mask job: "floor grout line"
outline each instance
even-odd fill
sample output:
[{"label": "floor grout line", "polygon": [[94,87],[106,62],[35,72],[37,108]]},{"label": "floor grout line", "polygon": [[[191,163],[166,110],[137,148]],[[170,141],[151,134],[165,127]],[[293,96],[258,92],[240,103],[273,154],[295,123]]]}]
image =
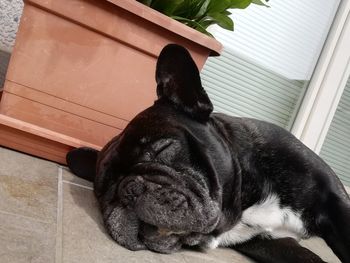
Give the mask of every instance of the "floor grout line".
[{"label": "floor grout line", "polygon": [[56,246],[55,263],[60,263],[62,262],[63,252],[63,246],[62,248],[63,242],[63,237],[62,239],[63,231],[63,192],[62,167],[58,166],[58,182],[57,203],[57,210],[56,239]]},{"label": "floor grout line", "polygon": [[81,185],[70,181],[62,180],[62,182],[70,184],[76,186],[91,190],[93,190],[93,187]]}]

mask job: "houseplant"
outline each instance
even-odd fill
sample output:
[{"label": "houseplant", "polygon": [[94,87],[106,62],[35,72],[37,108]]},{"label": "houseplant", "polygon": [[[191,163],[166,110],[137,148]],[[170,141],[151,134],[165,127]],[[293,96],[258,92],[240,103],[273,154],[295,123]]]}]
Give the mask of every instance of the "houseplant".
[{"label": "houseplant", "polygon": [[64,164],[66,152],[72,148],[85,145],[99,149],[112,137],[119,133],[137,113],[152,104],[156,96],[155,91],[154,70],[157,57],[162,47],[171,42],[181,44],[189,49],[200,69],[209,55],[219,55],[222,45],[214,39],[198,32],[136,1],[114,0],[25,0],[25,6],[8,70],[0,103],[0,144]]},{"label": "houseplant", "polygon": [[265,6],[267,7],[266,3],[261,0],[176,0],[172,1],[150,0],[136,0],[156,10],[205,34],[213,37],[211,33],[206,29],[210,26],[216,24],[225,29],[233,31],[234,27],[234,24],[230,16],[231,14],[230,9],[245,9],[251,4],[255,4]]}]

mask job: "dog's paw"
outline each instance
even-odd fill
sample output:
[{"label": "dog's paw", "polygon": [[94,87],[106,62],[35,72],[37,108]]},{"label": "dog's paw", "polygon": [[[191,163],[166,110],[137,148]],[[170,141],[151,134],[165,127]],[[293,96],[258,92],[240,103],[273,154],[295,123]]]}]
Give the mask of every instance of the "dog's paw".
[{"label": "dog's paw", "polygon": [[213,236],[205,234],[197,233],[191,233],[190,235],[184,236],[181,238],[181,242],[186,245],[191,246],[198,246],[202,249],[208,249],[215,248],[219,245],[215,243],[215,239],[216,240]]},{"label": "dog's paw", "polygon": [[209,242],[204,243],[203,248],[206,249],[214,249],[218,247],[219,247],[220,242],[219,241],[219,240],[213,237],[209,240],[207,241]]}]

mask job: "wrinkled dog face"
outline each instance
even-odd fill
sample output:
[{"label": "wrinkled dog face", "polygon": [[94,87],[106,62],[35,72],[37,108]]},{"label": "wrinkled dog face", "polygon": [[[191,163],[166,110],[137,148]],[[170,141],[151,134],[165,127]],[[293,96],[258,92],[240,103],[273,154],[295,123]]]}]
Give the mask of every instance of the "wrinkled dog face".
[{"label": "wrinkled dog face", "polygon": [[169,253],[178,250],[183,244],[196,245],[208,242],[211,238],[210,234],[216,227],[220,219],[221,199],[221,192],[211,160],[206,153],[207,143],[196,136],[207,128],[206,124],[213,107],[201,84],[198,70],[188,51],[180,46],[172,44],[165,47],[159,55],[156,71],[157,91],[158,99],[153,106],[142,112],[132,120],[122,133],[111,141],[100,153],[94,187],[96,195],[100,203],[106,227],[110,235],[120,244],[132,250],[149,249],[160,252]]},{"label": "wrinkled dog face", "polygon": [[187,234],[191,232],[196,232],[207,233],[213,230],[218,219],[217,217],[218,207],[217,203],[211,199],[207,187],[196,182],[197,176],[187,171],[179,172],[170,167],[157,163],[150,163],[137,164],[134,171],[137,175],[126,176],[121,182],[118,187],[118,195],[123,205],[129,209],[133,209],[141,221],[159,227],[163,233],[168,230],[167,234],[176,233]]},{"label": "wrinkled dog face", "polygon": [[[118,195],[127,209],[134,211],[139,221],[138,237],[145,246],[152,250],[160,252],[169,253],[178,250],[183,244],[194,245],[205,243],[210,238],[206,235],[217,226],[219,205],[211,199],[207,189],[198,185],[189,174],[181,174],[168,167],[151,167],[160,165],[141,164],[136,168],[140,169],[139,175],[126,176],[119,185],[118,190]],[[146,174],[142,173],[142,166],[148,167],[144,170],[149,171]],[[152,174],[148,168],[155,168],[156,174]]]}]

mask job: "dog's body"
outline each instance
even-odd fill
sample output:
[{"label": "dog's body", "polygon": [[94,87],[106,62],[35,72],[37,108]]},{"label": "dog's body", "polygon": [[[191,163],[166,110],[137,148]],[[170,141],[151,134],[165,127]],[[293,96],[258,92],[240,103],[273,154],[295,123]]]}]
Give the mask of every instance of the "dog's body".
[{"label": "dog's body", "polygon": [[155,104],[134,118],[120,135],[115,138],[99,153],[95,171],[97,152],[90,149],[82,148],[70,152],[67,157],[68,164],[74,173],[94,180],[94,189],[100,204],[107,230],[118,243],[130,249],[148,249],[167,253],[175,251],[183,245],[200,245],[206,247],[231,246],[260,262],[323,262],[318,256],[297,244],[296,240],[314,235],[321,236],[343,262],[350,262],[350,201],[341,183],[329,166],[291,134],[278,126],[252,119],[231,117],[223,114],[211,114],[212,104],[201,86],[197,68],[186,50],[176,45],[169,45],[163,49],[158,61],[156,74],[158,99]]}]

